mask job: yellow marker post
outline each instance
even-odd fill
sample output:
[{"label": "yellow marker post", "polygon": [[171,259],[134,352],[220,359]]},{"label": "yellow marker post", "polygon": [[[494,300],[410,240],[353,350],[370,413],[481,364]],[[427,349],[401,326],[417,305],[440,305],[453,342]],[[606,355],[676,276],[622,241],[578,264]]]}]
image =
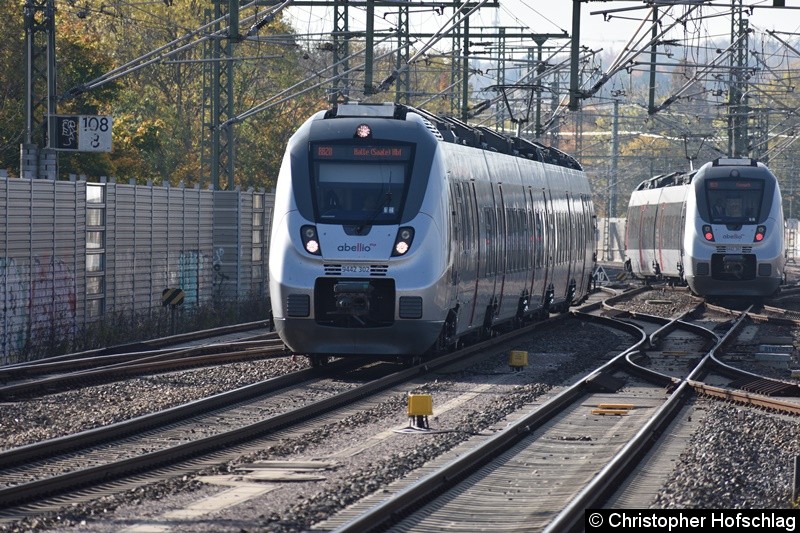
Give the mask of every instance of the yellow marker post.
[{"label": "yellow marker post", "polygon": [[509,354],[509,365],[513,370],[517,371],[521,371],[524,367],[528,365],[528,352],[519,350],[512,350]]},{"label": "yellow marker post", "polygon": [[408,399],[408,407],[409,425],[419,429],[429,429],[428,420],[428,416],[433,415],[432,406],[432,396],[428,394],[409,394]]}]

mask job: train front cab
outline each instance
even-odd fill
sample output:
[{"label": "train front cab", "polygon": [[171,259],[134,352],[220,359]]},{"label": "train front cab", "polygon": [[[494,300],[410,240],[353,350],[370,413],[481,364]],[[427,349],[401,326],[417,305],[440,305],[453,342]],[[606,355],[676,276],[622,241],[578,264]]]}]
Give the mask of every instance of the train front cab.
[{"label": "train front cab", "polygon": [[783,281],[785,258],[782,205],[780,191],[775,177],[764,165],[749,159],[719,159],[704,166],[693,181],[694,192],[687,201],[687,211],[697,215],[687,218],[685,245],[690,265],[685,280],[694,293],[706,296],[767,296],[776,292]]},{"label": "train front cab", "polygon": [[[363,116],[310,120],[291,140],[278,182],[270,258],[270,291],[276,330],[292,352],[314,355],[340,354],[405,355],[424,353],[437,339],[446,313],[439,305],[448,298],[443,293],[446,259],[441,182],[442,167],[435,156],[437,141],[421,124],[385,116]],[[350,109],[340,105],[339,112]],[[367,136],[357,137],[363,129]]]}]

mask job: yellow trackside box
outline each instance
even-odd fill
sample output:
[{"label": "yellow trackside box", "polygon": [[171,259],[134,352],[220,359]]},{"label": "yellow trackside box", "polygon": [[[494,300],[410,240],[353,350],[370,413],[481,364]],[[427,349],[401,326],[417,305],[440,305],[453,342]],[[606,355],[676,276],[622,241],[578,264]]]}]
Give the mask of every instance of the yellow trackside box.
[{"label": "yellow trackside box", "polygon": [[512,350],[509,355],[509,366],[514,367],[523,367],[528,365],[528,352],[526,351]]},{"label": "yellow trackside box", "polygon": [[428,394],[410,394],[408,397],[408,416],[427,416],[432,415],[432,396]]}]

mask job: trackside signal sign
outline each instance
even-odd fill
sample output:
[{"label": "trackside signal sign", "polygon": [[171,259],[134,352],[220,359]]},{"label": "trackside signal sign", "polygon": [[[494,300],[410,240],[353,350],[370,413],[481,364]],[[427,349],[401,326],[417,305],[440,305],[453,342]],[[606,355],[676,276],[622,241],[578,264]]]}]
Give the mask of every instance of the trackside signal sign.
[{"label": "trackside signal sign", "polygon": [[174,307],[182,304],[185,298],[185,294],[183,290],[179,288],[167,288],[162,291],[162,305],[166,307],[170,305]]},{"label": "trackside signal sign", "polygon": [[110,152],[112,148],[112,116],[84,115],[56,115],[51,118],[54,122],[52,131],[53,137],[53,147],[57,150],[91,152]]}]

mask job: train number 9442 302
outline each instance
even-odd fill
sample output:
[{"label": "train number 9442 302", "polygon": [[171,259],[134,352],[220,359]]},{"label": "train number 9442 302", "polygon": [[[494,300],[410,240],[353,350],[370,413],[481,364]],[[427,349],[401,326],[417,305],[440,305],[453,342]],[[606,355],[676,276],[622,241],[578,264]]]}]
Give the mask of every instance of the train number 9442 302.
[{"label": "train number 9442 302", "polygon": [[370,265],[362,265],[346,264],[341,267],[342,273],[361,274],[369,274],[371,270]]}]

